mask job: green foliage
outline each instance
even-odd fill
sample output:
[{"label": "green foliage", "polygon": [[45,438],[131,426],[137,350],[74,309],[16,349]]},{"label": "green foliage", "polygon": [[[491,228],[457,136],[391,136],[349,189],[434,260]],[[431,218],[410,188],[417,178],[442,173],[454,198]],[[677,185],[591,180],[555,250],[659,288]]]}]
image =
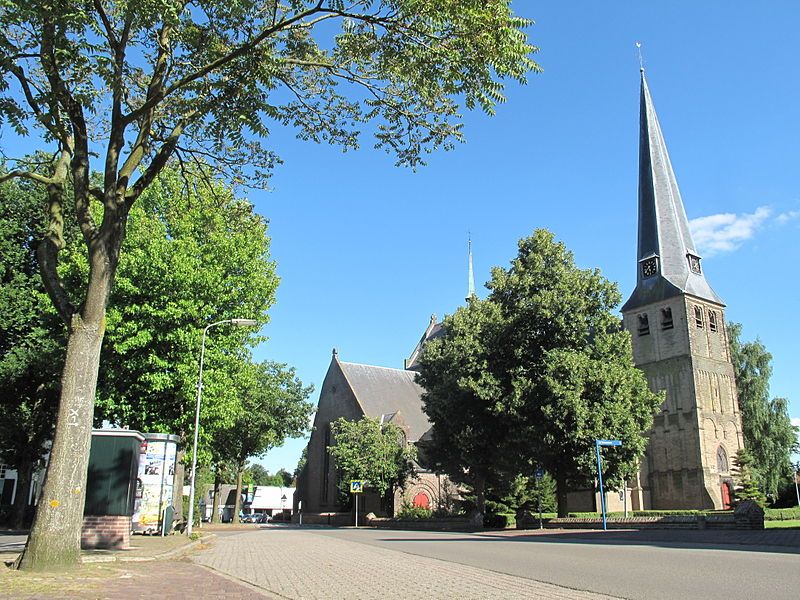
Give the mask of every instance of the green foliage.
[{"label": "green foliage", "polygon": [[484,526],[490,528],[504,529],[514,527],[516,522],[516,518],[514,513],[505,513],[493,512],[487,514],[484,519]]},{"label": "green foliage", "polygon": [[728,323],[728,334],[732,361],[735,373],[745,445],[752,457],[751,476],[768,497],[775,499],[781,489],[791,483],[792,472],[791,454],[798,449],[797,428],[792,426],[788,409],[789,401],[784,398],[769,398],[769,382],[772,372],[771,355],[759,340],[742,343],[741,338],[742,325],[735,323]]},{"label": "green foliage", "polygon": [[342,491],[349,494],[349,480],[366,480],[368,488],[375,490],[382,499],[401,486],[415,473],[413,462],[417,456],[414,446],[407,443],[403,429],[392,423],[381,424],[378,420],[366,416],[357,421],[349,421],[343,417],[331,423],[331,430],[334,443],[328,449],[336,464]]},{"label": "green foliage", "polygon": [[755,480],[753,476],[753,468],[754,458],[747,449],[741,449],[736,454],[733,461],[734,465],[733,471],[736,482],[735,493],[737,501],[753,500],[763,508],[766,504],[766,498]]},{"label": "green foliage", "polygon": [[260,463],[253,463],[246,468],[243,477],[243,481],[258,486],[267,486],[290,487],[293,479],[292,475],[283,469],[279,469],[275,474],[270,474]]},{"label": "green foliage", "polygon": [[[507,0],[476,2],[461,0],[358,0],[349,3],[302,0],[268,5],[258,1],[204,2],[186,10],[175,0],[130,0],[77,5],[65,2],[4,3],[3,10],[3,84],[0,88],[0,119],[21,134],[40,133],[46,142],[60,135],[62,122],[74,117],[62,90],[44,76],[50,64],[38,49],[54,46],[57,76],[84,114],[97,116],[100,123],[90,131],[97,138],[123,125],[143,136],[141,150],[152,155],[169,145],[169,137],[181,125],[182,141],[170,150],[190,166],[192,157],[213,157],[214,167],[236,179],[263,180],[278,159],[266,143],[272,125],[294,128],[301,139],[356,148],[364,124],[372,122],[376,146],[396,155],[399,164],[417,166],[425,153],[462,139],[458,105],[491,113],[504,99],[504,79],[524,82],[527,72],[540,70],[530,56],[537,49],[529,44],[523,31],[532,22],[514,15]],[[116,104],[126,120],[112,118]],[[27,103],[22,92],[31,91]]]},{"label": "green foliage", "polygon": [[650,392],[643,374],[633,366],[630,337],[613,313],[620,299],[616,286],[594,270],[577,269],[571,253],[547,231],[539,230],[519,243],[519,252],[508,269],[493,268],[487,300],[474,300],[444,320],[444,335],[428,343],[422,355],[419,382],[425,388],[424,409],[433,423],[433,439],[427,451],[434,463],[458,482],[473,475],[504,480],[507,487],[518,475],[530,477],[538,466],[550,473],[557,484],[560,512],[564,512],[568,484],[588,485],[596,475],[594,440],[602,438],[622,439],[622,446],[604,454],[605,476],[610,483],[632,474],[646,447],[645,433],[662,398]]},{"label": "green foliage", "polygon": [[3,417],[0,421],[0,461],[23,470],[31,467],[47,453],[46,442],[51,438],[59,391],[59,370],[64,361],[65,328],[52,308],[41,280],[37,253],[38,241],[46,228],[43,194],[27,182],[8,181],[0,184],[0,308],[0,396],[3,408]]},{"label": "green foliage", "polygon": [[405,501],[397,513],[395,518],[402,520],[416,520],[433,518],[434,514],[434,511],[428,508],[414,506],[406,502]]},{"label": "green foliage", "polygon": [[267,361],[256,364],[247,364],[241,377],[232,383],[239,400],[229,427],[219,429],[214,435],[213,451],[220,459],[233,463],[238,471],[244,471],[247,459],[262,456],[271,449],[281,445],[287,437],[299,437],[307,431],[309,417],[314,408],[307,400],[313,390],[313,386],[304,386],[295,373],[295,368]]},{"label": "green foliage", "polygon": [[[251,205],[235,198],[229,189],[214,183],[212,189],[193,187],[184,195],[184,182],[177,171],[167,170],[132,208],[114,290],[107,313],[107,327],[101,362],[96,417],[144,431],[159,431],[188,436],[192,435],[202,326],[225,317],[255,318],[261,326],[268,321],[267,311],[274,301],[278,280],[269,252],[266,220],[253,213]],[[209,459],[208,443],[215,428],[229,426],[240,399],[230,381],[239,378],[250,358],[250,348],[265,338],[257,336],[257,329],[222,326],[212,329],[207,337],[201,412],[201,458]],[[77,249],[70,257],[68,279],[85,280],[85,260]]]},{"label": "green foliage", "polygon": [[769,508],[765,508],[765,520],[775,521],[786,520],[795,520],[800,519],[800,506],[796,506],[792,508],[775,509]]}]

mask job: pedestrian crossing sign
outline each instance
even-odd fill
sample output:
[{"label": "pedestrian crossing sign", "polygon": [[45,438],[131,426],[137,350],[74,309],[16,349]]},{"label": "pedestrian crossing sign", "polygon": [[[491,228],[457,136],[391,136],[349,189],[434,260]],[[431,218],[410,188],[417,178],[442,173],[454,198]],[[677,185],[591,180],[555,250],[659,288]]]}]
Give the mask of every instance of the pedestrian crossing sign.
[{"label": "pedestrian crossing sign", "polygon": [[362,493],[364,486],[364,480],[350,480],[350,492],[354,494]]}]

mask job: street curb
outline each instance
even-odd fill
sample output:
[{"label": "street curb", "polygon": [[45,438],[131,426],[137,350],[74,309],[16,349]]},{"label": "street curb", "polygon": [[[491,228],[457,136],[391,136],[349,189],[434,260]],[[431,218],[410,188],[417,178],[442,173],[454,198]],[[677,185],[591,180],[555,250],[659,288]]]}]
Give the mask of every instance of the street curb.
[{"label": "street curb", "polygon": [[81,564],[100,563],[127,562],[149,562],[170,559],[183,554],[197,547],[201,544],[209,541],[217,536],[213,533],[200,537],[200,538],[182,546],[151,556],[129,556],[119,555],[113,556],[81,556]]}]

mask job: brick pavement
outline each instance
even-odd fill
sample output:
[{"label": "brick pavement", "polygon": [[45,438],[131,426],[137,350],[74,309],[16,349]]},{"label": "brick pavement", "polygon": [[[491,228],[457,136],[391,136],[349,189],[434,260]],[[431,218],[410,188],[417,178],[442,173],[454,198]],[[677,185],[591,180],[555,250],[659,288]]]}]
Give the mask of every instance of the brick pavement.
[{"label": "brick pavement", "polygon": [[611,597],[563,587],[477,568],[355,543],[320,535],[308,530],[276,530],[254,532],[217,539],[212,547],[194,554],[191,560],[273,593],[280,597],[293,599],[360,600],[421,597],[435,599],[481,600],[491,598],[579,600],[599,600]]}]

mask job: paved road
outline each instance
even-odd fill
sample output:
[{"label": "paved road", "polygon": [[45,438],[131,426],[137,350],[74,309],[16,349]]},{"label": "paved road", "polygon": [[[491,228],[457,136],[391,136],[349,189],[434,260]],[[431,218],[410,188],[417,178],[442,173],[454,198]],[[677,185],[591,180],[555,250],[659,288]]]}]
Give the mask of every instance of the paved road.
[{"label": "paved road", "polygon": [[604,600],[610,597],[496,572],[477,567],[410,554],[363,543],[358,536],[343,540],[334,534],[325,534],[319,530],[275,528],[219,538],[212,548],[195,554],[193,560],[218,572],[255,586],[279,598],[341,600],[414,598],[476,600],[506,598],[523,599]]},{"label": "paved road", "polygon": [[718,598],[722,600],[762,598],[796,600],[800,594],[800,547],[726,544],[719,540],[736,540],[737,532],[709,532],[705,537],[692,532],[546,532],[461,534],[340,529],[317,531],[319,536],[472,566],[504,574],[630,599]]}]

